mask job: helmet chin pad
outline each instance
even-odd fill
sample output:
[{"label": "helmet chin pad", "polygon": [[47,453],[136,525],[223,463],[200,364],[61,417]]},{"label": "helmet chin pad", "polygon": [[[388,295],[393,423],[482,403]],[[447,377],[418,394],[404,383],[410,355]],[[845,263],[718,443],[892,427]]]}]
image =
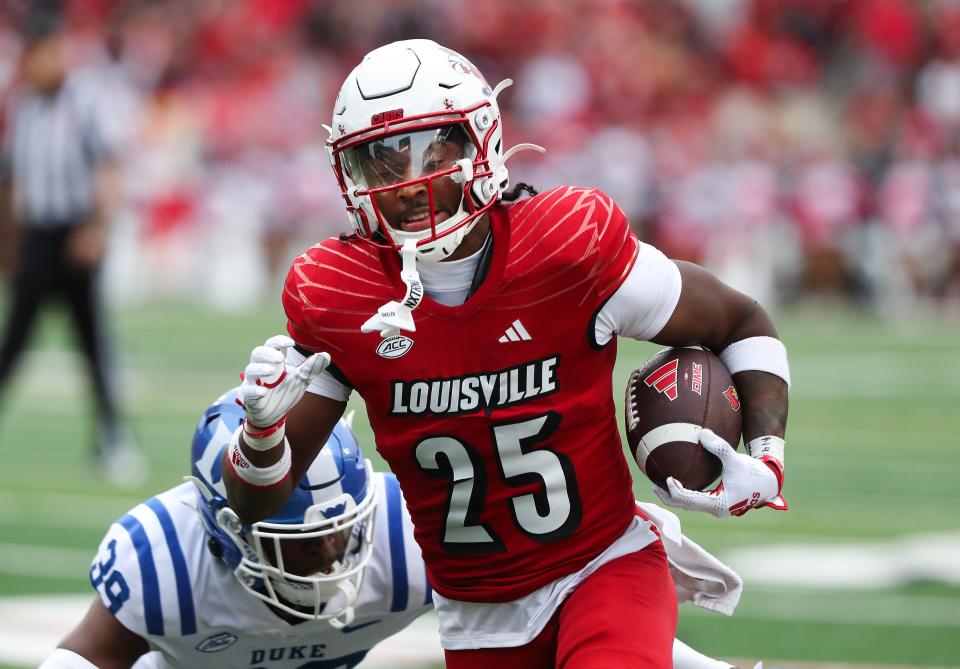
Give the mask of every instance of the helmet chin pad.
[{"label": "helmet chin pad", "polygon": [[[452,232],[442,236],[434,240],[417,246],[417,260],[428,262],[438,262],[444,260],[454,253],[476,224],[482,213],[471,217],[467,222]],[[420,233],[407,233],[392,231],[400,243],[409,238],[415,239]],[[447,221],[456,219],[453,225],[458,225],[471,214],[461,210]],[[427,230],[422,232],[431,232]]]},{"label": "helmet chin pad", "polygon": [[[333,604],[332,600],[340,593],[348,594],[346,605],[352,604],[353,600],[348,593],[356,594],[352,584],[348,588],[349,581],[340,582],[335,580],[325,581],[300,581],[276,575],[269,575],[270,584],[279,598],[291,604],[312,609],[316,607],[322,608],[328,604]],[[340,563],[335,563],[327,576],[333,579],[346,570]]]}]

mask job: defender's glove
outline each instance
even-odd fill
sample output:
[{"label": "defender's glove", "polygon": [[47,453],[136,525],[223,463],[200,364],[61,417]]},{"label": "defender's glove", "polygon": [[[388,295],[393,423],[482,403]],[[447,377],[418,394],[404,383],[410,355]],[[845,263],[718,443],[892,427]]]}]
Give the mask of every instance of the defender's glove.
[{"label": "defender's glove", "polygon": [[689,510],[708,512],[718,517],[742,515],[752,508],[767,506],[779,510],[785,510],[789,507],[780,494],[783,478],[783,467],[781,462],[767,455],[757,458],[736,451],[723,439],[708,429],[702,429],[699,438],[700,444],[708,451],[718,457],[722,463],[721,483],[713,490],[704,492],[685,489],[674,477],[667,477],[668,491],[653,485],[654,491],[664,504]]},{"label": "defender's glove", "polygon": [[283,422],[287,414],[301,398],[313,379],[325,370],[331,360],[327,353],[315,353],[298,366],[285,364],[287,350],[296,342],[284,335],[277,335],[267,340],[263,346],[256,347],[251,353],[250,362],[245,369],[239,392],[246,415],[244,423],[245,441],[252,447],[261,449],[270,448],[281,440],[283,435]]}]

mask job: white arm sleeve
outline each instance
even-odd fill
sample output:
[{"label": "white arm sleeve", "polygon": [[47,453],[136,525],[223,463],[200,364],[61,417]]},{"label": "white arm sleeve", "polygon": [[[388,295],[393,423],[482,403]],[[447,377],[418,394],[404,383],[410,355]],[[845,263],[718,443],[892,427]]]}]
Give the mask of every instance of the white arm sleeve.
[{"label": "white arm sleeve", "polygon": [[80,655],[72,651],[61,648],[56,648],[39,667],[39,669],[98,669],[95,665]]},{"label": "white arm sleeve", "polygon": [[662,330],[676,307],[681,293],[681,279],[678,267],[655,247],[639,241],[639,250],[635,263],[628,276],[599,312],[595,327],[595,341],[602,346],[608,343],[615,334],[640,340],[648,340]]},{"label": "white arm sleeve", "polygon": [[[347,401],[353,389],[337,380],[329,371],[325,371],[315,377],[306,391],[340,401]],[[288,350],[286,364],[297,365],[302,364],[307,358],[293,347]]]}]

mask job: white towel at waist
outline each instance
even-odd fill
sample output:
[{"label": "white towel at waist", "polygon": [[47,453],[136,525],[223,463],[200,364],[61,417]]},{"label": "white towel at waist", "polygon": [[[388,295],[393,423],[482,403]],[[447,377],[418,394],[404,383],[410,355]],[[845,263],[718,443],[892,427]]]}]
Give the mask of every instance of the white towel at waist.
[{"label": "white towel at waist", "polygon": [[679,518],[673,513],[654,504],[637,502],[638,507],[659,529],[675,584],[679,602],[691,601],[697,606],[731,616],[739,601],[744,583],[736,572],[682,533]]}]

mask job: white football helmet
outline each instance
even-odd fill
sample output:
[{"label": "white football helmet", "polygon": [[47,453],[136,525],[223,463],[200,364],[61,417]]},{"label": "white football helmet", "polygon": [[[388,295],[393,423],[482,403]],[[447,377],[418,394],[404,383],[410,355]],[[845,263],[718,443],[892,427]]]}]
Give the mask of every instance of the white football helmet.
[{"label": "white football helmet", "polygon": [[[496,99],[498,93],[511,83],[509,79],[492,89],[477,68],[465,57],[430,40],[416,39],[392,43],[371,51],[347,77],[336,99],[327,148],[352,221],[359,236],[377,245],[400,250],[408,239],[415,242],[419,260],[441,260],[452,254],[483,213],[499,200],[502,192],[508,185],[508,173],[504,163],[512,151],[503,154],[501,115]],[[416,231],[391,226],[378,207],[373,195],[423,184],[429,199],[429,223],[423,221]],[[438,221],[433,190],[440,179],[452,179],[462,190],[459,210]],[[454,140],[464,148],[459,156],[438,156],[435,146]],[[396,161],[402,157],[402,167],[384,170],[384,162]],[[532,148],[521,144],[514,149]]]}]

